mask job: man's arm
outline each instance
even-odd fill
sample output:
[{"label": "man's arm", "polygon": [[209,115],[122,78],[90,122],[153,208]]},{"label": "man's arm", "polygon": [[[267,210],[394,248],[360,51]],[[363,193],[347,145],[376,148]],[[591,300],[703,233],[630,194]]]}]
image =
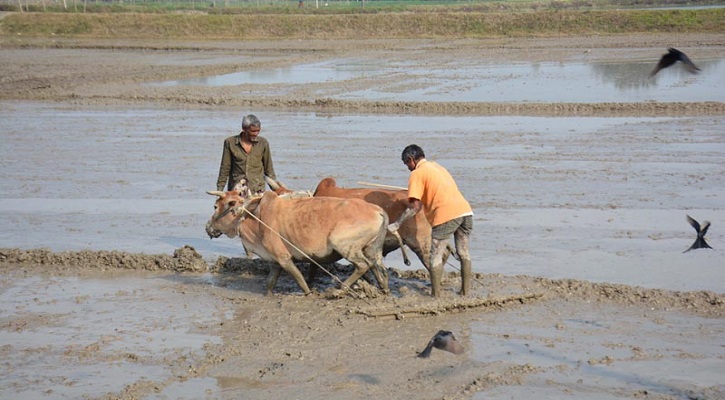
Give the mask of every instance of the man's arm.
[{"label": "man's arm", "polygon": [[273,179],[276,180],[276,174],[274,170],[270,145],[267,143],[266,151],[263,152],[262,158],[262,162],[264,170],[264,175]]},{"label": "man's arm", "polygon": [[418,199],[412,198],[408,198],[409,203],[408,207],[395,222],[388,225],[388,229],[390,232],[394,232],[398,230],[401,224],[406,220],[418,213],[422,207],[422,203]]},{"label": "man's arm", "polygon": [[223,191],[225,186],[228,180],[231,169],[231,152],[226,141],[225,140],[223,151],[217,182],[217,190]]}]

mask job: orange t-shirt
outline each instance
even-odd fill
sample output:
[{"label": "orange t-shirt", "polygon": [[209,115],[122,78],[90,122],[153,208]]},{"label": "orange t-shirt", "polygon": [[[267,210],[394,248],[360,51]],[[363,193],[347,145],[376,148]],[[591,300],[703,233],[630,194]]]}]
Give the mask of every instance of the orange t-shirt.
[{"label": "orange t-shirt", "polygon": [[423,206],[426,217],[432,226],[436,226],[462,216],[473,214],[472,208],[460,192],[453,178],[445,168],[434,162],[422,159],[411,173],[408,186],[408,197],[420,200]]}]

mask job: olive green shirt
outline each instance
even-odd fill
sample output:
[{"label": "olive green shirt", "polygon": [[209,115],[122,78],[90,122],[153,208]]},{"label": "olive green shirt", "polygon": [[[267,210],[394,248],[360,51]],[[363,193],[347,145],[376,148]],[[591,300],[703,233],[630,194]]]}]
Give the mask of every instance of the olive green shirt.
[{"label": "olive green shirt", "polygon": [[277,179],[273,168],[272,157],[269,142],[264,138],[260,136],[257,137],[257,142],[253,144],[250,153],[246,153],[243,149],[240,135],[235,135],[225,139],[223,149],[223,153],[217,183],[217,190],[224,190],[225,183],[230,191],[242,178],[246,178],[249,189],[254,193],[260,192],[265,190],[265,175],[273,179]]}]

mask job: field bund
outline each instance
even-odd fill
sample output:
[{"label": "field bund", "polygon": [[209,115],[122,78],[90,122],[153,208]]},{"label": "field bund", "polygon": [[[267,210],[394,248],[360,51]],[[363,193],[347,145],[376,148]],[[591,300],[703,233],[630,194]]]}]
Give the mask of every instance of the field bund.
[{"label": "field bund", "polygon": [[723,33],[725,25],[725,8],[698,10],[616,10],[594,11],[553,11],[502,13],[458,12],[411,12],[368,14],[307,14],[299,15],[277,14],[214,15],[198,14],[150,14],[128,13],[92,14],[52,13],[19,13],[7,14],[0,24],[0,35],[13,37],[22,36],[57,36],[107,38],[148,38],[225,39],[272,39],[276,38],[317,39],[431,38],[450,37],[466,38],[485,37],[553,36],[640,33]]}]

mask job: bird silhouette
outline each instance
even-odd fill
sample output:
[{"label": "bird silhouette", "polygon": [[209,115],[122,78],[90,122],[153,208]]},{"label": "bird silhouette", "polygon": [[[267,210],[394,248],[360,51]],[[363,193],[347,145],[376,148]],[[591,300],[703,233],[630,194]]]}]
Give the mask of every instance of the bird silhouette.
[{"label": "bird silhouette", "polygon": [[650,74],[651,78],[661,70],[665,68],[670,67],[678,61],[682,62],[685,67],[689,72],[693,73],[697,73],[701,69],[695,65],[684,53],[674,48],[668,48],[668,53],[665,53],[660,59],[657,65]]},{"label": "bird silhouette", "polygon": [[450,352],[455,354],[459,354],[463,353],[464,349],[457,340],[452,332],[443,330],[439,330],[433,337],[423,351],[418,354],[418,358],[428,358],[430,355],[433,347]]},{"label": "bird silhouette", "polygon": [[697,237],[694,243],[686,250],[682,253],[695,249],[704,248],[712,248],[705,240],[704,236],[705,236],[710,226],[710,221],[704,221],[702,227],[700,225],[697,221],[688,215],[687,216],[687,220],[691,226],[695,229],[697,233]]}]

